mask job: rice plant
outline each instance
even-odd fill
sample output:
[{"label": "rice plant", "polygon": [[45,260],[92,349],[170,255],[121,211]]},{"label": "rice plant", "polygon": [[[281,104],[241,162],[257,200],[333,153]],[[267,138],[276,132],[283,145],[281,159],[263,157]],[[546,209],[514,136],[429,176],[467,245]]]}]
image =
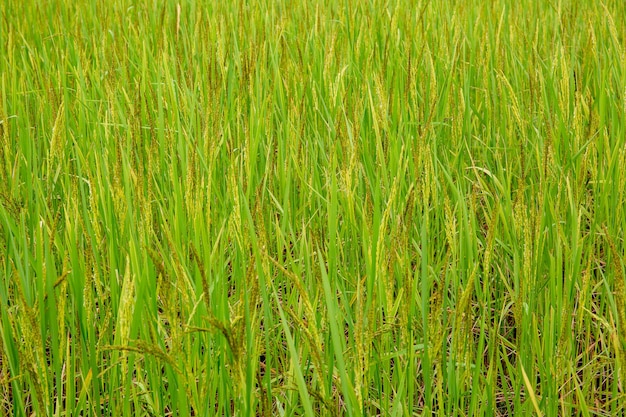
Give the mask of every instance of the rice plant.
[{"label": "rice plant", "polygon": [[0,9],[0,415],[29,416],[616,416],[626,414],[626,23],[626,2],[615,0],[474,0],[146,1],[1,0]]}]

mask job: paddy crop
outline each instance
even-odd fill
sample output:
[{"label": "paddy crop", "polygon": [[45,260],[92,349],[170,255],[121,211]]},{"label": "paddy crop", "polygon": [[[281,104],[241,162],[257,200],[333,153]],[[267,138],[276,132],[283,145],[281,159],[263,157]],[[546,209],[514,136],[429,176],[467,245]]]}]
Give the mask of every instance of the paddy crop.
[{"label": "paddy crop", "polygon": [[0,13],[0,414],[20,416],[314,416],[623,415],[626,411],[626,286],[625,282],[626,176],[626,8],[623,1],[526,0],[462,1],[136,1],[3,0]]}]

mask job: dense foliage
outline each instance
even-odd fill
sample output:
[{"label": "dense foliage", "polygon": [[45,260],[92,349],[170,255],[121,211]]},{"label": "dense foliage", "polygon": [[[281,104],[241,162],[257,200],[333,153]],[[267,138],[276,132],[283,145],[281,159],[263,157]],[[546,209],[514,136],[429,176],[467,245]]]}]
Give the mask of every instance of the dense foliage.
[{"label": "dense foliage", "polygon": [[624,415],[626,400],[626,296],[624,263],[626,214],[626,8],[622,0],[251,1],[3,0],[0,8],[0,414],[23,416],[299,415],[398,416]]}]

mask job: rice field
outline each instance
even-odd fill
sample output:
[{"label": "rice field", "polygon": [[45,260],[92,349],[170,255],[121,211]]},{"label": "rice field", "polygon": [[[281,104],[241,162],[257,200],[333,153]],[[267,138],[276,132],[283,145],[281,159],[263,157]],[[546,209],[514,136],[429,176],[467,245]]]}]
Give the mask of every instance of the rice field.
[{"label": "rice field", "polygon": [[626,3],[618,0],[362,0],[263,1],[0,0],[0,416],[622,416],[626,414]]}]

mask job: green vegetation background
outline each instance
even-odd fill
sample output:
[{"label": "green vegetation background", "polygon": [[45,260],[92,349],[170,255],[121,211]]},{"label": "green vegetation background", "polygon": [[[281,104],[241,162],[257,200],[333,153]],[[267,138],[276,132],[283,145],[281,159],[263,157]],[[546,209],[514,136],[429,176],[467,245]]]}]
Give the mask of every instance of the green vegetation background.
[{"label": "green vegetation background", "polygon": [[462,1],[125,1],[2,0],[0,8],[0,414],[22,416],[300,415],[397,416],[624,415],[626,400],[626,325],[624,271],[626,211],[626,8],[623,1],[526,0]]}]

